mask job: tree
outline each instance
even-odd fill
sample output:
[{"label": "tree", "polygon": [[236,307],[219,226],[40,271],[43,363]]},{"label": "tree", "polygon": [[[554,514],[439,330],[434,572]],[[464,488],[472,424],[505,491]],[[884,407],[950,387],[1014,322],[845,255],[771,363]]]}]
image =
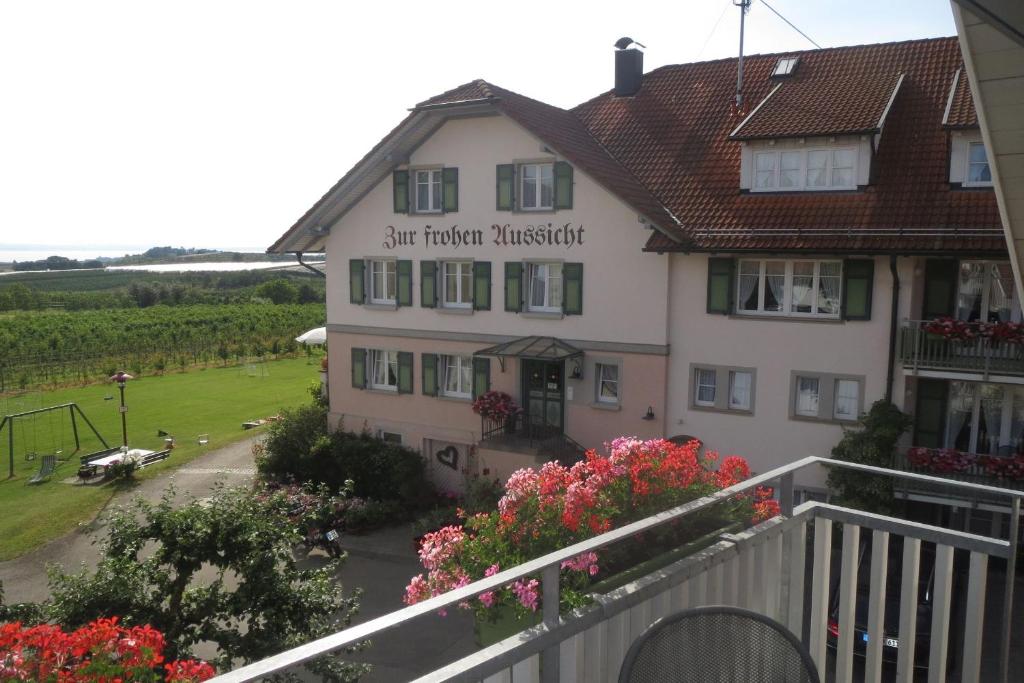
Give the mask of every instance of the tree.
[{"label": "tree", "polygon": [[[101,558],[94,573],[66,574],[58,568],[51,569],[50,586],[53,595],[49,618],[70,629],[102,617],[119,616],[126,625],[148,624],[165,634],[169,659],[190,657],[193,646],[208,640],[217,645],[217,665],[224,671],[239,661],[251,662],[345,628],[357,607],[357,596],[345,597],[334,576],[341,560],[333,560],[318,569],[299,570],[292,549],[300,539],[294,527],[288,522],[285,498],[277,495],[260,501],[247,489],[217,487],[211,497],[201,502],[193,498],[181,508],[172,507],[173,489],[168,490],[158,505],[139,499],[114,511],[109,520],[108,534],[101,546]],[[366,669],[331,655],[309,663],[308,668],[327,681],[351,681]]]},{"label": "tree", "polygon": [[[860,418],[861,430],[845,430],[843,438],[831,452],[834,459],[886,468],[891,468],[896,445],[900,437],[912,424],[912,419],[890,402],[881,400],[874,403],[866,414]],[[893,485],[892,478],[840,468],[830,468],[827,483],[833,495],[841,505],[883,513],[891,513],[894,505]]]},{"label": "tree", "polygon": [[308,283],[302,283],[298,289],[298,303],[302,304],[311,303],[319,303],[324,301],[324,293],[318,290]]},{"label": "tree", "polygon": [[275,304],[282,304],[295,303],[298,296],[298,289],[284,278],[278,278],[261,284],[256,291],[257,296],[268,299]]}]

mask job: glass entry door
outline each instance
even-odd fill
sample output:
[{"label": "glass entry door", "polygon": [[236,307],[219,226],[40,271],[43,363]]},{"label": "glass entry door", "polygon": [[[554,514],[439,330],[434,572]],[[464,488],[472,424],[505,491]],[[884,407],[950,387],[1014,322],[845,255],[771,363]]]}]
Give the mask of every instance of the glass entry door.
[{"label": "glass entry door", "polygon": [[564,383],[564,363],[554,362],[523,360],[523,377],[524,389],[523,394],[526,398],[527,427],[533,430],[552,433],[561,433],[563,429]]}]

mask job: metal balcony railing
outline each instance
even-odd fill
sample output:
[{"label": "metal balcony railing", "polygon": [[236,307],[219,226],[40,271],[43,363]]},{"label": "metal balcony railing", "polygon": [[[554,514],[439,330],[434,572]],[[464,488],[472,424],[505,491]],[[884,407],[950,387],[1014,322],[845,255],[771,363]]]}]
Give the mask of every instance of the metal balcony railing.
[{"label": "metal balcony railing", "polygon": [[481,441],[488,442],[493,448],[512,447],[534,450],[536,454],[556,460],[568,466],[584,457],[586,450],[583,446],[565,434],[563,429],[546,424],[541,420],[526,413],[519,413],[502,420],[481,417]]},{"label": "metal balcony railing", "polygon": [[909,320],[901,327],[898,337],[898,356],[904,367],[912,371],[925,370],[952,371],[979,373],[987,377],[991,374],[1015,376],[1024,376],[1024,345],[1015,343],[994,341],[981,337],[969,341],[953,340],[926,332],[924,328],[930,321]]},{"label": "metal balcony railing", "polygon": [[[962,469],[951,471],[940,471],[933,467],[916,465],[909,460],[906,448],[894,453],[892,469],[929,475],[948,480],[974,483],[1004,489],[1009,489],[1024,493],[1024,480],[993,475],[985,464],[985,456],[972,456],[972,461]],[[948,495],[950,491],[947,485],[935,485],[929,482],[920,482],[912,480],[898,482],[897,490],[926,495]],[[968,493],[972,501],[978,503],[983,502],[992,505],[1006,506],[1009,502],[1005,496],[986,494],[972,491]],[[1011,459],[1015,456],[986,456],[994,460]]]},{"label": "metal balcony railing", "polygon": [[[957,666],[960,681],[1007,681],[1014,599],[1014,581],[1005,581],[998,611],[998,638],[987,637],[985,625],[995,626],[985,609],[990,557],[1005,565],[1005,576],[1015,577],[1022,492],[815,457],[808,457],[691,502],[524,563],[455,590],[235,670],[213,679],[219,683],[255,681],[373,637],[376,641],[389,630],[528,576],[541,576],[543,623],[420,677],[417,681],[614,681],[629,646],[655,619],[683,608],[711,604],[728,604],[751,608],[781,622],[804,641],[825,680],[852,681],[856,630],[865,633],[863,681],[881,681],[887,589],[900,585],[897,680],[913,681],[916,639],[918,614],[919,562],[923,543],[934,560],[934,584],[929,589],[933,607],[929,630],[928,681],[946,681],[949,648],[961,652]],[[716,544],[606,594],[594,596],[594,604],[559,615],[559,569],[561,562],[684,518],[763,485],[775,485],[783,514],[740,533],[723,535]],[[988,495],[1006,498],[1011,509],[1009,538],[985,537],[816,502],[793,506],[794,474],[819,467],[848,469],[958,489],[962,495]],[[902,574],[895,579],[886,572],[889,538],[902,538]],[[868,584],[867,625],[855,627],[858,587]],[[869,567],[859,567],[860,535],[871,535],[873,551]],[[954,558],[964,559],[966,581],[954,581]],[[836,627],[834,669],[827,654],[829,632]],[[954,611],[956,585],[965,587],[964,609]],[[833,558],[833,532],[842,536],[840,558]],[[722,643],[722,656],[728,656],[743,643]],[[858,581],[858,572],[867,573],[868,582]],[[807,536],[814,538],[809,557]]]}]

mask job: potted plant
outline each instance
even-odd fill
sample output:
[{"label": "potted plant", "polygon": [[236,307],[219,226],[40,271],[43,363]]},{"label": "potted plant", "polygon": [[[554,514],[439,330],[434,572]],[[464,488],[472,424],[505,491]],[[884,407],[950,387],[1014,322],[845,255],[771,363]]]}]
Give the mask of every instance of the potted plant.
[{"label": "potted plant", "polygon": [[[426,536],[418,554],[426,573],[414,576],[406,590],[405,603],[412,604],[628,523],[727,487],[750,476],[746,460],[733,455],[719,461],[715,452],[700,456],[696,440],[681,446],[662,439],[644,441],[634,438],[620,438],[609,444],[607,456],[589,450],[586,459],[568,468],[554,461],[538,469],[524,468],[511,475],[495,511],[463,516],[463,526],[448,526]],[[589,603],[589,594],[615,588],[607,577],[644,564],[647,572],[712,543],[724,527],[743,526],[778,514],[778,506],[769,489],[761,489],[755,494],[724,503],[711,510],[663,526],[629,542],[567,560],[561,564],[561,609],[570,609]],[[476,612],[478,641],[483,644],[494,642],[534,623],[538,617],[539,577],[527,577],[499,590],[487,592],[460,606]]]},{"label": "potted plant", "polygon": [[490,390],[479,396],[473,401],[472,410],[484,418],[503,425],[507,433],[514,433],[517,415],[522,411],[510,395],[504,392],[494,390]]}]

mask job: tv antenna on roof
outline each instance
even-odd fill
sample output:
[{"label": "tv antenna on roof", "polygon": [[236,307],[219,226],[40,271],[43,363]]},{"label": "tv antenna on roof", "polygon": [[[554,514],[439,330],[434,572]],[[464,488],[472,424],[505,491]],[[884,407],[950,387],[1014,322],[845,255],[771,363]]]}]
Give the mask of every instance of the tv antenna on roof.
[{"label": "tv antenna on roof", "polygon": [[743,61],[744,39],[745,15],[749,10],[752,0],[732,0],[734,5],[740,8],[741,15],[740,20],[739,53],[737,71],[737,81],[735,101],[737,111],[742,111],[743,99],[742,91],[743,81]]}]

